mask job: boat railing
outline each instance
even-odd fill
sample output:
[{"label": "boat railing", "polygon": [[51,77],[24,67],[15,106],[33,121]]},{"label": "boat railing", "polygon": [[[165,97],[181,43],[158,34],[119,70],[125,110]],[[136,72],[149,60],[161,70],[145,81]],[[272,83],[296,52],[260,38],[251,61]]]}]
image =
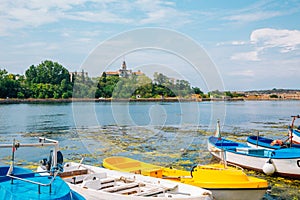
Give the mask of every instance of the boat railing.
[{"label": "boat railing", "polygon": [[13,148],[13,153],[17,148],[24,147],[47,147],[51,146],[54,147],[53,159],[52,160],[53,164],[51,165],[56,166],[57,164],[57,153],[59,149],[59,145],[58,141],[42,137],[39,137],[39,143],[18,143],[14,140],[13,144],[0,144],[0,148]]},{"label": "boat railing", "polygon": [[[28,143],[30,144],[22,143],[22,144],[15,141],[15,139],[14,139],[12,144],[0,144],[0,148],[11,148],[12,146],[12,155],[11,164],[9,169],[6,175],[7,177],[11,178],[11,183],[12,185],[14,179],[38,185],[38,192],[40,195],[41,191],[40,189],[42,185],[46,187],[49,186],[49,191],[51,194],[51,186],[56,177],[60,171],[56,169],[58,165],[57,164],[57,154],[59,146],[58,141],[41,137],[39,137],[39,143]],[[14,165],[15,159],[15,152],[18,148],[23,147],[38,147],[40,146],[53,146],[54,148],[53,158],[51,163],[53,167],[50,174],[52,178],[51,179],[48,183],[43,183],[31,180],[25,178],[19,177],[15,174],[13,174]],[[50,177],[48,176],[42,176],[40,173],[41,177]],[[21,176],[20,173],[19,176]],[[30,173],[33,174],[35,173]]]},{"label": "boat railing", "polygon": [[[11,184],[13,184],[13,181],[14,179],[22,181],[33,184],[38,185],[38,194],[41,194],[41,186],[46,187],[50,186],[49,187],[49,191],[50,195],[52,191],[52,185],[55,179],[60,172],[58,171],[55,172],[51,177],[52,177],[50,181],[47,183],[43,183],[35,181],[30,180],[25,178],[18,177],[18,175],[23,175],[25,174],[12,175],[11,173],[13,169],[12,164],[6,176],[10,178],[11,178]],[[43,177],[50,177],[48,176],[40,176]],[[34,172],[30,174],[35,174]],[[38,172],[37,174],[39,174]]]}]

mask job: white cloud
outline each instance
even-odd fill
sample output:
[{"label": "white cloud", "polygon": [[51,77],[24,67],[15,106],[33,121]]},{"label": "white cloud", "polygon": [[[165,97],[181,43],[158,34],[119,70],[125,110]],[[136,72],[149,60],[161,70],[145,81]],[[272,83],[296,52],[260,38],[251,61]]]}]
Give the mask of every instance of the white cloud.
[{"label": "white cloud", "polygon": [[43,4],[41,3],[45,1],[36,1],[16,1],[2,0],[0,8],[0,18],[1,26],[0,35],[8,35],[14,33],[14,31],[18,29],[32,27],[36,27],[41,25],[58,21],[62,15],[61,8],[53,9],[53,4],[51,8],[47,3]]},{"label": "white cloud", "polygon": [[233,15],[225,17],[224,18],[224,19],[235,22],[240,23],[247,23],[257,21],[259,21],[271,18],[278,16],[283,15],[283,13],[276,11],[261,11],[259,12],[245,13]]},{"label": "white cloud", "polygon": [[139,0],[132,4],[136,9],[141,11],[144,13],[141,17],[137,22],[142,25],[151,24],[161,24],[166,25],[173,24],[173,27],[176,26],[188,23],[190,22],[189,18],[191,13],[187,12],[183,12],[181,9],[180,11],[175,8],[176,4],[175,2],[171,2],[158,0]]},{"label": "white cloud", "polygon": [[151,11],[147,13],[147,17],[143,19],[140,21],[141,23],[142,24],[155,23],[160,20],[165,18],[166,17],[168,13],[167,14],[166,10],[154,10],[156,11]]},{"label": "white cloud", "polygon": [[84,43],[91,42],[91,38],[80,38],[76,41]]},{"label": "white cloud", "polygon": [[255,76],[255,72],[252,70],[246,70],[242,71],[238,71],[230,72],[229,75],[238,76],[250,77],[254,77]]},{"label": "white cloud", "polygon": [[64,20],[82,21],[94,23],[126,24],[133,25],[143,25],[154,24],[158,25],[171,23],[177,25],[181,25],[189,22],[187,12],[183,12],[176,9],[176,3],[171,1],[153,0],[120,1],[114,0],[104,0],[99,1],[95,0],[49,0],[45,1],[35,0],[29,0],[25,1],[19,0],[14,1],[8,0],[2,0],[0,7],[0,23],[1,21],[0,35],[6,35],[14,30],[23,28],[34,27]]},{"label": "white cloud", "polygon": [[44,47],[48,44],[44,42],[31,42],[29,43],[25,43],[16,45],[15,47],[19,49],[29,48],[38,47]]},{"label": "white cloud", "polygon": [[231,45],[244,45],[249,43],[245,41],[230,41],[228,42],[220,42],[216,44],[216,46],[220,46]]},{"label": "white cloud", "polygon": [[229,43],[232,45],[245,45],[249,44],[249,48],[253,50],[246,52],[242,52],[236,53],[231,56],[231,60],[239,60],[254,61],[260,61],[263,54],[267,55],[267,50],[274,50],[273,52],[285,53],[298,50],[300,45],[300,30],[275,29],[267,28],[263,28],[252,31],[249,41],[234,41]]},{"label": "white cloud", "polygon": [[231,44],[234,45],[244,45],[248,43],[244,41],[243,41],[232,41]]},{"label": "white cloud", "polygon": [[117,24],[134,22],[132,20],[115,14],[114,13],[103,10],[103,11],[96,12],[86,11],[79,12],[75,12],[66,16],[66,18],[75,20],[93,22],[112,23],[117,23]]},{"label": "white cloud", "polygon": [[249,51],[251,52],[247,52],[237,53],[231,56],[231,60],[239,60],[254,61],[259,61],[260,59],[258,57],[258,52],[256,51]]},{"label": "white cloud", "polygon": [[278,17],[290,15],[294,13],[298,13],[300,4],[296,1],[291,1],[287,3],[278,2],[273,0],[266,0],[264,1],[255,1],[254,3],[250,3],[248,6],[239,8],[239,9],[234,10],[232,9],[227,12],[225,12],[222,18],[224,20],[228,21],[233,24],[238,25],[242,25],[251,23],[259,21],[260,22],[262,21],[271,19],[275,17]]},{"label": "white cloud", "polygon": [[31,10],[27,8],[13,8],[8,11],[7,12],[8,16],[16,21],[16,22],[23,23],[28,24],[26,25],[38,26],[45,23],[50,23],[58,20],[59,14],[55,15],[54,13],[49,13],[47,9],[39,9]]},{"label": "white cloud", "polygon": [[298,30],[294,30],[280,29],[282,30],[268,28],[264,28],[262,29],[258,29],[252,32],[250,39],[251,43],[255,44],[263,49],[272,48],[279,48],[281,53],[285,53],[291,51],[298,49],[297,48],[300,44],[300,31]]}]

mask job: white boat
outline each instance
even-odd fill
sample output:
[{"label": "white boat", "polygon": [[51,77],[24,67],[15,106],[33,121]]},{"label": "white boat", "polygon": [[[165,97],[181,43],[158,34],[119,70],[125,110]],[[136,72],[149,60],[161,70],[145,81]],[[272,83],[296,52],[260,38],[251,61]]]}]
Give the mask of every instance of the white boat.
[{"label": "white boat", "polygon": [[208,138],[208,149],[212,155],[219,159],[224,160],[229,163],[235,164],[244,168],[261,171],[269,175],[273,174],[286,177],[300,179],[300,148],[286,148],[275,150],[264,149],[254,148],[247,145],[243,143],[236,142],[222,138],[220,134],[219,130],[217,130],[216,135]]},{"label": "white boat", "polygon": [[82,164],[83,158],[80,163],[68,162],[63,165],[63,157],[60,151],[58,151],[58,141],[57,146],[52,151],[50,155],[49,160],[45,159],[41,162],[41,166],[38,167],[37,172],[42,175],[46,176],[52,173],[53,166],[61,169],[60,177],[67,183],[70,188],[88,200],[161,200],[165,199],[184,200],[213,200],[212,192],[202,188],[190,185],[157,178],[144,176],[142,175],[123,172]]},{"label": "white boat", "polygon": [[108,200],[149,200],[161,200],[165,199],[182,200],[210,200],[214,199],[210,191],[198,187],[185,184],[162,179],[135,174],[117,171],[73,162],[69,162],[64,164],[64,172],[60,175],[68,184],[70,188],[89,200],[99,199]]}]

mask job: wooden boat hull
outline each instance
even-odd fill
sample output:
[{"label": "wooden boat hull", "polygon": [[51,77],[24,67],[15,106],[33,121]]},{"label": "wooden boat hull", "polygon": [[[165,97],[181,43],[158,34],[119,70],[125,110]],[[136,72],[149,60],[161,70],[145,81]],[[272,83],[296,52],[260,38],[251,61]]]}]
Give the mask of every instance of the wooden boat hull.
[{"label": "wooden boat hull", "polygon": [[[69,185],[71,189],[77,192],[89,200],[104,199],[117,200],[121,199],[128,200],[159,200],[173,198],[171,199],[182,200],[188,199],[191,200],[213,200],[212,193],[209,191],[204,189],[189,185],[151,177],[144,176],[136,174],[122,172],[76,163],[66,163],[64,168],[66,173],[68,177],[63,177]],[[97,181],[96,179],[96,175],[102,174],[106,176],[114,181],[111,186],[97,189],[87,187],[83,182],[78,184],[74,184],[73,181],[74,177],[83,175],[76,175],[75,173],[77,169],[82,170],[86,169],[88,172],[87,176],[94,176],[93,180]],[[137,187],[130,185],[124,183],[131,182],[128,184],[133,184],[138,183]],[[161,188],[170,188],[170,189],[160,192]],[[122,184],[117,183],[116,181],[122,182]]]},{"label": "wooden boat hull", "polygon": [[296,148],[291,149],[291,148],[280,149],[276,150],[272,150],[252,148],[246,145],[228,140],[222,139],[218,139],[217,137],[211,136],[208,140],[208,149],[214,157],[223,160],[225,156],[227,162],[235,164],[241,166],[241,167],[259,171],[263,171],[263,169],[267,161],[271,160],[275,170],[274,174],[286,177],[300,179],[300,149]]},{"label": "wooden boat hull", "polygon": [[216,164],[199,166],[195,166],[191,172],[189,171],[166,168],[142,162],[130,158],[114,156],[116,157],[110,157],[103,160],[103,166],[107,168],[127,172],[139,173],[144,175],[173,180],[207,189],[213,192],[214,197],[218,199],[248,199],[250,194],[253,199],[261,199],[268,188],[268,184],[266,180],[248,176],[240,169],[232,167],[225,166],[222,164]]}]

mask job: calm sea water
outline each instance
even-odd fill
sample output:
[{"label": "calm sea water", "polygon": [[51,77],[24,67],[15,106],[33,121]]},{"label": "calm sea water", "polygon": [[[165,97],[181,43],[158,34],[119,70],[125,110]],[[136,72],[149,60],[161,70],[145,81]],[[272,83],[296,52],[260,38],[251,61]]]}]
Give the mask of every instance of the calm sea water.
[{"label": "calm sea water", "polygon": [[[14,138],[21,143],[37,142],[37,137],[43,136],[60,141],[60,146],[63,152],[65,160],[79,160],[85,156],[85,162],[101,166],[102,159],[108,156],[117,155],[129,156],[149,162],[167,166],[171,165],[188,169],[195,164],[199,163],[204,164],[212,162],[212,158],[206,148],[206,138],[211,135],[215,128],[218,119],[221,123],[221,129],[224,135],[242,141],[250,134],[261,134],[276,138],[282,137],[286,133],[287,127],[291,121],[291,115],[300,114],[300,101],[249,101],[227,102],[178,102],[174,103],[158,102],[127,102],[85,103],[25,104],[14,104],[0,105],[0,143],[11,143]],[[39,160],[48,155],[49,149],[42,149],[22,148],[16,151],[16,158],[19,164],[36,164]],[[0,149],[0,164],[9,162],[11,149]],[[280,188],[281,192],[290,187],[288,183]],[[300,189],[296,186],[296,193]]]},{"label": "calm sea water", "polygon": [[39,132],[68,130],[77,128],[97,126],[179,126],[199,126],[205,129],[211,129],[215,127],[216,119],[220,120],[225,129],[231,127],[250,129],[257,129],[264,128],[263,124],[272,123],[286,123],[291,121],[290,115],[300,114],[300,101],[242,101],[240,102],[220,102],[164,103],[153,102],[141,103],[120,103],[116,102],[110,103],[77,103],[43,104],[16,104],[0,105],[0,134],[11,135],[18,133]]}]

